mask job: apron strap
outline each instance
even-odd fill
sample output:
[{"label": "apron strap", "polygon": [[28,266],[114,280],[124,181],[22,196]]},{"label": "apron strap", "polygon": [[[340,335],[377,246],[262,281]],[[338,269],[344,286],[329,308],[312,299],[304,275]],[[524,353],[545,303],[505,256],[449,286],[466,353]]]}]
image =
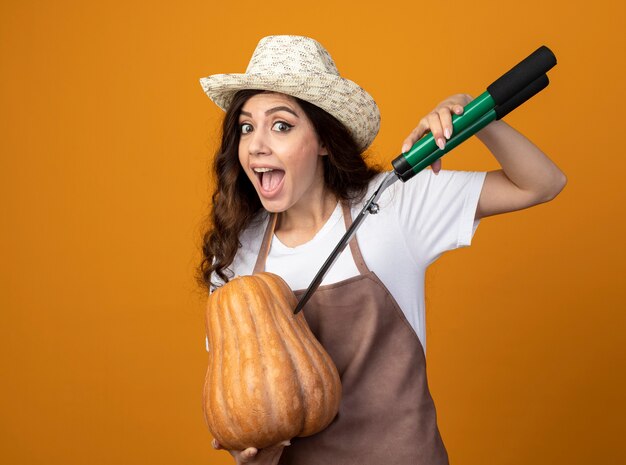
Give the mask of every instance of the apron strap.
[{"label": "apron strap", "polygon": [[253,275],[265,271],[265,266],[266,260],[269,252],[272,239],[278,215],[275,213],[270,213],[269,219],[257,258],[253,271]]},{"label": "apron strap", "polygon": [[[269,253],[270,248],[278,216],[278,213],[271,213],[269,219],[253,271],[254,274],[259,273],[264,271],[267,257]],[[365,275],[371,272],[364,261],[355,235],[349,243],[351,253],[355,264],[360,274]],[[351,209],[347,202],[341,201],[346,232],[352,224]]]},{"label": "apron strap", "polygon": [[[358,270],[361,275],[367,275],[370,271],[363,259],[355,234],[349,243],[350,250],[355,264]],[[342,202],[343,215],[346,231],[349,229],[352,223],[351,209],[347,202]]]}]

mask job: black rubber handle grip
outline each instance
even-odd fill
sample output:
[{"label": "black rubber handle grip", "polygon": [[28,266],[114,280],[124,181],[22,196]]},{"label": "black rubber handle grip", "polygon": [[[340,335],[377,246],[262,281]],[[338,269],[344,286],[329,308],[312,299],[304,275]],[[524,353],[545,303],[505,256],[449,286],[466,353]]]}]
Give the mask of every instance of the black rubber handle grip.
[{"label": "black rubber handle grip", "polygon": [[500,119],[535,95],[548,86],[549,80],[546,74],[544,74],[538,78],[512,97],[502,104],[495,106],[496,120]]},{"label": "black rubber handle grip", "polygon": [[502,105],[554,66],[556,65],[556,57],[547,46],[542,46],[490,85],[487,90],[494,100],[496,105]]}]

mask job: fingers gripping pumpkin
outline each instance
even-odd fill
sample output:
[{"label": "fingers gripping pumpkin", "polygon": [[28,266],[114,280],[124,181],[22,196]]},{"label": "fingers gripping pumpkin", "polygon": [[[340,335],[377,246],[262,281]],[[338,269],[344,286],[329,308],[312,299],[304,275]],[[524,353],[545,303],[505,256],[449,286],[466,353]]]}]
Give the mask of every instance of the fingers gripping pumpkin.
[{"label": "fingers gripping pumpkin", "polygon": [[298,436],[309,436],[326,428],[338,412],[341,393],[340,379],[334,363],[311,332],[302,313],[292,315],[298,300],[283,279],[272,273],[263,272],[252,276],[237,277],[211,294],[207,303],[206,324],[210,348],[208,369],[204,389],[204,413],[210,433],[227,449],[240,450],[250,447],[264,448]]}]

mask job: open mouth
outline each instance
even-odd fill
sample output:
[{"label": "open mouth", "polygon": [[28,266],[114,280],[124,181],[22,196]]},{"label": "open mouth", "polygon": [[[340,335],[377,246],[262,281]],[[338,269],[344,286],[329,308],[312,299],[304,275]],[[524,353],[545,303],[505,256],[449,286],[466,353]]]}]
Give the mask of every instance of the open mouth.
[{"label": "open mouth", "polygon": [[284,170],[268,168],[253,168],[259,182],[260,187],[263,192],[268,194],[273,193],[278,190],[281,185],[284,178],[285,172]]}]

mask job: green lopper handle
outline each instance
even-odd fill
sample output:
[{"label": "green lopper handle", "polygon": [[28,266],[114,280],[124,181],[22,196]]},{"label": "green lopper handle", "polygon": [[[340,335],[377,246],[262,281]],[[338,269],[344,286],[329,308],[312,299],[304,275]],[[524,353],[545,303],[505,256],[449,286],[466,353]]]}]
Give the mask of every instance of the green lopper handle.
[{"label": "green lopper handle", "polygon": [[[500,119],[545,88],[549,83],[548,77],[544,74],[531,83],[507,101],[487,111],[478,117],[471,118],[470,123],[465,122],[457,127],[453,125],[455,131],[442,150],[435,145],[435,149],[428,153],[426,144],[420,144],[420,139],[407,154],[417,147],[413,156],[413,165],[406,165],[406,154],[400,155],[394,162],[394,170],[399,178],[406,181],[433,163],[441,157],[481,130],[494,120]],[[398,171],[398,167],[404,171]]]},{"label": "green lopper handle", "polygon": [[[479,131],[492,121],[500,118],[533,96],[548,85],[548,80],[545,73],[556,64],[556,58],[549,48],[542,46],[515,66],[489,86],[481,95],[465,106],[463,115],[452,115],[453,134],[443,151],[438,148],[432,134],[427,135],[415,143],[408,152],[402,154],[392,161],[393,168],[400,179],[405,182],[419,172],[472,135]],[[475,128],[469,133],[468,128]]]}]

